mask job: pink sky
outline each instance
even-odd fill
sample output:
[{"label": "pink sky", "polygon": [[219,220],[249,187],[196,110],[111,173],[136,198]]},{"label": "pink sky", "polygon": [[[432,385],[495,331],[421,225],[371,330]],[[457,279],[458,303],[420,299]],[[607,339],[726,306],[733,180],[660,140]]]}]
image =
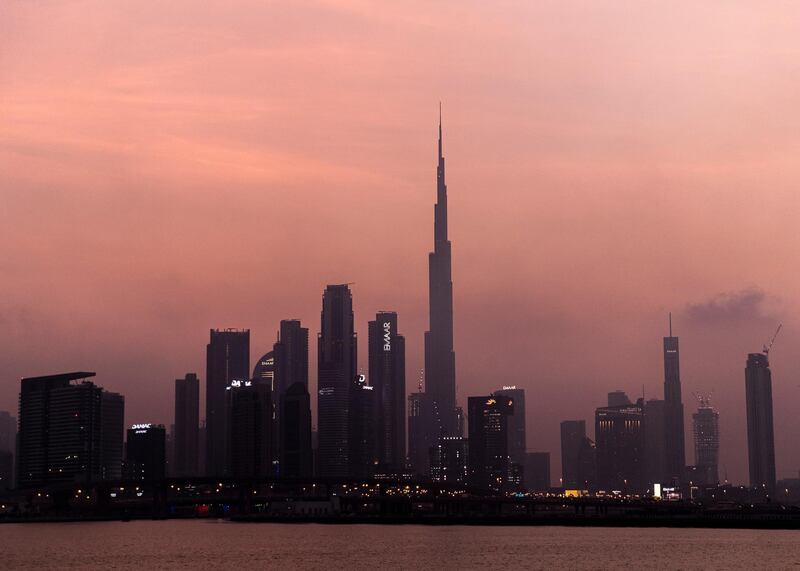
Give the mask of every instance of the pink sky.
[{"label": "pink sky", "polygon": [[671,309],[680,338],[688,436],[694,391],[713,391],[723,430],[721,469],[733,481],[747,480],[743,370],[747,352],[758,351],[781,320],[785,326],[771,356],[774,384],[778,476],[796,475],[800,465],[798,326],[800,237],[798,230],[800,167],[800,10],[794,2],[404,2],[197,2],[9,1],[0,6],[0,406],[15,411],[19,377],[74,369],[97,370],[99,385],[126,394],[128,421],[172,422],[173,379],[191,370],[203,375],[209,327],[251,327],[253,361],[271,346],[280,318],[298,317],[317,335],[323,286],[352,280],[362,365],[366,364],[366,323],[378,309],[397,309],[407,342],[409,390],[422,363],[422,334],[427,325],[427,254],[432,245],[437,105],[443,100],[454,280],[459,400],[509,383],[527,388],[529,449],[552,451],[554,482],[559,471],[558,422],[571,417],[590,420],[610,389],[661,397],[661,341]]}]

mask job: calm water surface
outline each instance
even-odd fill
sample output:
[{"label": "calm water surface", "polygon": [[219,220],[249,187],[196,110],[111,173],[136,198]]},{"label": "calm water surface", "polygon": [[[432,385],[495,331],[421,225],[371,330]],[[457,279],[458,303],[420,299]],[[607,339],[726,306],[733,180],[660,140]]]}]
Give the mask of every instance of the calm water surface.
[{"label": "calm water surface", "polygon": [[411,526],[245,524],[207,520],[49,524],[0,524],[0,567],[10,569],[62,570],[67,569],[134,569],[138,571],[154,569],[322,569],[454,569],[494,568],[531,569],[779,569],[800,568],[800,532],[778,531],[607,528]]}]

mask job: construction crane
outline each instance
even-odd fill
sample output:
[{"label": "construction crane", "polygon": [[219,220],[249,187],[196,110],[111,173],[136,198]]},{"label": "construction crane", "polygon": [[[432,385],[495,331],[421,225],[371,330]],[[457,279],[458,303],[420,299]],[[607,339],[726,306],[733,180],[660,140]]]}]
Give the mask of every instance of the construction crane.
[{"label": "construction crane", "polygon": [[782,327],[782,322],[777,328],[777,329],[771,340],[770,340],[768,344],[764,345],[762,351],[767,357],[774,343],[776,338]]}]

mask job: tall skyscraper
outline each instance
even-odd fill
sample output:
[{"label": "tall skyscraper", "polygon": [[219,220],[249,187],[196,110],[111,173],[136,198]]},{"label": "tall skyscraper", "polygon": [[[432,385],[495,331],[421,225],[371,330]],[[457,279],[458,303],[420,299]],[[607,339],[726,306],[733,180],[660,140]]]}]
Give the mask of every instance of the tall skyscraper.
[{"label": "tall skyscraper", "polygon": [[406,455],[405,434],[405,338],[398,333],[398,321],[396,312],[377,312],[375,321],[369,321],[369,381],[374,389],[376,432],[376,453],[378,462],[381,469],[400,471],[404,468]]},{"label": "tall skyscraper", "polygon": [[670,313],[669,324],[669,337],[663,338],[665,380],[664,385],[664,423],[667,476],[672,479],[681,480],[685,467],[685,450],[684,413],[681,393],[679,345],[679,338],[672,335],[672,321]]},{"label": "tall skyscraper", "polygon": [[121,461],[122,437],[122,416],[119,409],[124,407],[123,396],[106,392],[86,379],[95,376],[94,372],[77,372],[22,379],[19,406],[18,487],[30,488],[52,484],[95,481],[119,477],[119,468],[114,467],[117,451]]},{"label": "tall skyscraper", "polygon": [[693,425],[695,456],[695,464],[698,474],[702,479],[701,483],[707,485],[716,485],[719,481],[718,469],[719,455],[719,413],[711,406],[709,397],[702,396],[697,411],[693,416]]},{"label": "tall skyscraper", "polygon": [[586,424],[584,420],[567,420],[560,423],[561,444],[562,486],[566,489],[579,489],[584,485],[579,476],[579,455],[583,441],[586,436]]},{"label": "tall skyscraper", "polygon": [[301,382],[296,382],[287,389],[281,400],[280,423],[281,442],[280,461],[280,476],[288,478],[306,478],[311,476],[313,465],[310,396],[306,386]]},{"label": "tall skyscraper", "polygon": [[[294,439],[306,429],[296,423],[310,414],[310,409],[306,411],[294,411],[295,408],[306,402],[310,408],[310,401],[303,400],[300,393],[308,394],[309,340],[309,329],[301,326],[301,321],[293,319],[281,321],[278,339],[273,348],[275,375],[274,373],[273,406],[275,410],[276,427],[275,440],[275,451],[279,474],[286,475],[280,464],[284,456],[285,439],[289,437]],[[288,424],[282,423],[281,416],[283,409],[283,401],[286,397],[289,387],[302,386],[303,391],[295,387],[291,408],[294,415]],[[293,440],[289,445],[293,450],[288,457],[294,458],[302,452],[297,447],[305,441],[303,436],[302,442]],[[293,473],[297,471],[298,466],[293,466],[288,472]],[[289,432],[284,432],[282,428],[287,428]]]},{"label": "tall skyscraper", "polygon": [[508,418],[513,412],[513,400],[509,397],[489,395],[481,397],[468,397],[469,469],[469,483],[474,487],[500,494],[507,488],[510,472],[508,452]]},{"label": "tall skyscraper", "polygon": [[206,403],[206,470],[208,475],[213,476],[225,475],[227,463],[228,428],[227,423],[226,390],[233,381],[244,381],[250,379],[250,334],[249,330],[212,330],[210,332],[210,341],[207,347]]},{"label": "tall skyscraper", "polygon": [[524,390],[515,386],[504,386],[503,388],[494,392],[495,395],[503,396],[511,398],[514,402],[513,413],[508,419],[508,453],[511,462],[523,466],[526,461],[527,446],[526,441],[526,421],[525,394]]},{"label": "tall skyscraper", "polygon": [[[457,435],[456,400],[455,356],[453,338],[453,296],[451,266],[451,244],[448,238],[447,186],[445,180],[445,161],[442,150],[442,126],[440,112],[438,148],[437,185],[437,200],[434,211],[434,250],[429,255],[429,308],[430,330],[425,333],[425,357],[426,391],[432,398],[437,406],[440,417],[442,431],[448,435]],[[431,440],[435,443],[440,434],[434,434]]]},{"label": "tall skyscraper", "polygon": [[124,478],[128,480],[158,481],[164,479],[166,471],[166,430],[164,426],[150,423],[138,423],[132,425],[127,432]]},{"label": "tall skyscraper", "polygon": [[357,349],[351,293],[347,284],[327,286],[322,299],[321,329],[318,339],[318,453],[319,475],[323,477],[347,477],[350,465],[350,444],[349,440],[350,424],[350,406],[351,388],[357,372]]},{"label": "tall skyscraper", "polygon": [[601,489],[608,491],[617,490],[625,492],[639,492],[645,490],[644,460],[643,399],[640,399],[637,404],[632,404],[602,407],[596,410],[595,421],[597,484]]},{"label": "tall skyscraper", "polygon": [[226,402],[228,410],[228,465],[227,474],[235,478],[244,478],[261,477],[271,475],[273,454],[272,449],[272,392],[268,384],[257,380],[249,381],[233,380],[226,390]]},{"label": "tall skyscraper", "polygon": [[666,425],[667,421],[667,409],[665,400],[650,399],[645,402],[644,409],[644,475],[648,484],[654,484],[671,485],[673,476],[671,470],[667,468],[667,461],[668,457]]},{"label": "tall skyscraper", "polygon": [[175,392],[174,439],[173,443],[174,455],[173,473],[177,476],[199,476],[199,381],[196,374],[188,373],[184,378],[175,380]]},{"label": "tall skyscraper", "polygon": [[270,351],[257,360],[256,364],[253,369],[252,376],[252,380],[257,380],[263,384],[267,384],[270,388],[270,390],[274,390],[275,380],[275,356],[274,351]]},{"label": "tall skyscraper", "polygon": [[432,481],[465,484],[469,473],[468,454],[468,442],[466,438],[458,436],[441,436],[437,445],[430,448],[430,477]]},{"label": "tall skyscraper", "polygon": [[763,487],[772,497],[775,491],[776,477],[774,441],[772,389],[771,376],[767,355],[760,353],[753,353],[748,355],[745,373],[749,464],[750,483],[751,487]]},{"label": "tall skyscraper", "polygon": [[0,454],[3,458],[0,469],[0,490],[13,488],[14,483],[14,460],[16,453],[17,419],[7,411],[0,411]]}]

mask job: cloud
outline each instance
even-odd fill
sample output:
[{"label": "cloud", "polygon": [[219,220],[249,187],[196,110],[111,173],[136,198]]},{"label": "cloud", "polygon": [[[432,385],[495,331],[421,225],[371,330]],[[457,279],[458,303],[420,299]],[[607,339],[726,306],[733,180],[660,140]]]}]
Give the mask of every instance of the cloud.
[{"label": "cloud", "polygon": [[704,301],[687,305],[687,313],[690,319],[700,322],[713,323],[725,321],[736,321],[762,319],[766,317],[764,305],[768,298],[767,294],[763,290],[756,288],[748,288],[735,292],[720,293]]}]

